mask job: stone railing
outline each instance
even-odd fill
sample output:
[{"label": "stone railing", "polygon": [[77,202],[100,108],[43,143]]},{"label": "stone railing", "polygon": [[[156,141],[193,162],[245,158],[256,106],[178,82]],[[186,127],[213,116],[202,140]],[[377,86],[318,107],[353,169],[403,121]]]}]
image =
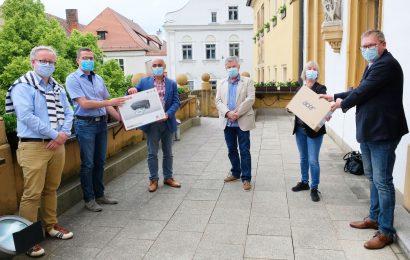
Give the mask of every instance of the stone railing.
[{"label": "stone railing", "polygon": [[[0,191],[0,215],[12,214],[16,212],[23,192],[23,176],[21,168],[17,163],[15,151],[11,149],[7,139],[3,120],[0,117],[0,163]],[[108,133],[107,159],[115,156],[130,147],[137,146],[143,142],[143,132],[139,130],[133,130],[125,131],[123,127],[117,122],[108,124]],[[60,189],[66,184],[71,185],[72,182],[79,183],[80,155],[79,146],[76,139],[74,135],[65,143],[66,159]],[[190,96],[185,100],[181,101],[181,105],[175,116],[183,123],[188,120],[197,117],[196,96]]]}]

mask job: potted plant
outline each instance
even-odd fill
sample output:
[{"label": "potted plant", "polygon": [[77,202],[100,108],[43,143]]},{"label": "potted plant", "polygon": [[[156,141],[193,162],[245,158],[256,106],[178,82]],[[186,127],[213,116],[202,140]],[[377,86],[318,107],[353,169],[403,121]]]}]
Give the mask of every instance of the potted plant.
[{"label": "potted plant", "polygon": [[277,23],[277,16],[275,15],[273,15],[271,19],[272,25],[272,27],[275,27]]},{"label": "potted plant", "polygon": [[286,83],[282,82],[276,82],[275,87],[276,85],[276,90],[279,91],[283,91],[283,90],[286,85]]},{"label": "potted plant", "polygon": [[286,5],[284,4],[280,6],[278,10],[278,11],[281,15],[281,19],[284,19],[286,16]]},{"label": "potted plant", "polygon": [[271,31],[270,30],[270,23],[268,22],[264,24],[264,26],[267,32]]},{"label": "potted plant", "polygon": [[275,91],[275,83],[274,81],[270,81],[266,83],[265,82],[266,89],[265,87],[266,92],[271,92]]},{"label": "potted plant", "polygon": [[178,89],[177,89],[179,96],[180,101],[187,99],[188,97],[189,90],[187,86],[178,86]]}]

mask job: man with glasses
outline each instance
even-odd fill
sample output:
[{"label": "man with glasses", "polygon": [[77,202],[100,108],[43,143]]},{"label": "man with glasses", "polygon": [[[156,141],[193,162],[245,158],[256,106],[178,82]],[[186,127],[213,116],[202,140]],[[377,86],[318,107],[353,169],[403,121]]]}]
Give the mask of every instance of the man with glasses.
[{"label": "man with glasses", "polygon": [[365,174],[370,179],[370,206],[369,215],[361,221],[350,222],[350,227],[361,229],[374,229],[378,230],[373,238],[364,243],[364,247],[368,249],[380,249],[392,243],[396,232],[393,226],[395,202],[395,191],[392,174],[395,161],[395,150],[401,139],[408,131],[403,105],[403,72],[399,63],[387,50],[384,34],[378,30],[369,30],[361,35],[361,48],[362,56],[368,63],[359,86],[353,90],[333,95],[321,95],[329,101],[336,101],[332,108],[333,110],[340,108],[345,112],[356,105],[356,137],[361,149]]},{"label": "man with glasses", "polygon": [[[73,112],[64,88],[51,77],[55,69],[55,64],[57,56],[55,50],[48,46],[39,46],[32,49],[30,55],[31,65],[33,69],[15,81],[8,91],[6,98],[6,112],[15,112],[17,117],[17,134],[20,140],[17,151],[17,159],[23,171],[24,189],[19,208],[19,215],[32,222],[36,222],[38,217],[38,209],[41,200],[41,217],[48,236],[60,239],[68,239],[73,237],[73,233],[58,225],[57,218],[57,190],[60,184],[62,174],[65,161],[65,149],[64,145],[71,132],[73,117]],[[45,251],[40,245],[36,245],[27,252],[28,256],[35,257],[44,255]]]},{"label": "man with glasses", "polygon": [[158,173],[158,154],[159,142],[161,139],[163,155],[163,165],[164,184],[176,188],[180,188],[181,186],[173,177],[173,162],[172,145],[173,135],[177,129],[177,124],[175,114],[180,105],[176,82],[166,77],[164,70],[166,67],[164,60],[160,59],[156,59],[152,61],[152,70],[153,76],[143,78],[135,87],[128,89],[127,94],[132,94],[156,87],[165,112],[166,118],[160,121],[139,127],[145,133],[147,141],[147,159],[150,175],[149,180],[150,180],[148,188],[149,192],[155,192],[158,187],[158,182],[159,178]]},{"label": "man with glasses", "polygon": [[116,120],[121,121],[121,116],[113,106],[120,106],[128,99],[124,97],[109,99],[109,94],[102,78],[98,75],[94,73],[94,54],[90,48],[80,48],[77,53],[77,61],[79,68],[67,77],[66,82],[67,89],[75,107],[75,119],[74,126],[80,149],[81,164],[80,173],[81,184],[86,208],[91,211],[97,212],[102,211],[102,207],[98,204],[118,204],[117,200],[109,197],[104,192],[104,187],[103,176],[107,145],[107,112]]}]

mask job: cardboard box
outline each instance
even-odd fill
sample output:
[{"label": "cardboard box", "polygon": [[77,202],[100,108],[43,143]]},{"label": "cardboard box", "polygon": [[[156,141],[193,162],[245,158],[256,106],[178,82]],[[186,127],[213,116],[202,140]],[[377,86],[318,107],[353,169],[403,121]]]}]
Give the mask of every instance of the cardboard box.
[{"label": "cardboard box", "polygon": [[296,94],[288,104],[287,108],[305,123],[313,130],[317,131],[324,125],[326,121],[325,117],[332,114],[331,108],[332,104],[324,99],[320,99],[318,94],[317,94],[309,88],[304,85]]}]

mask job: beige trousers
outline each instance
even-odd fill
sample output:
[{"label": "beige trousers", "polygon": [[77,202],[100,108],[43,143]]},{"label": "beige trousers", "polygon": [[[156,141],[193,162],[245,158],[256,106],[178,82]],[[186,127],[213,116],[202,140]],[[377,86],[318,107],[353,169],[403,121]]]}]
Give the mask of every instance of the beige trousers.
[{"label": "beige trousers", "polygon": [[20,204],[19,215],[32,222],[36,222],[38,217],[38,209],[41,199],[41,208],[40,212],[42,221],[47,232],[57,223],[57,190],[60,184],[63,169],[65,161],[65,149],[64,144],[55,150],[50,150],[46,149],[47,142],[19,142],[19,146],[17,150],[17,159],[23,171],[24,183],[24,189]]}]

